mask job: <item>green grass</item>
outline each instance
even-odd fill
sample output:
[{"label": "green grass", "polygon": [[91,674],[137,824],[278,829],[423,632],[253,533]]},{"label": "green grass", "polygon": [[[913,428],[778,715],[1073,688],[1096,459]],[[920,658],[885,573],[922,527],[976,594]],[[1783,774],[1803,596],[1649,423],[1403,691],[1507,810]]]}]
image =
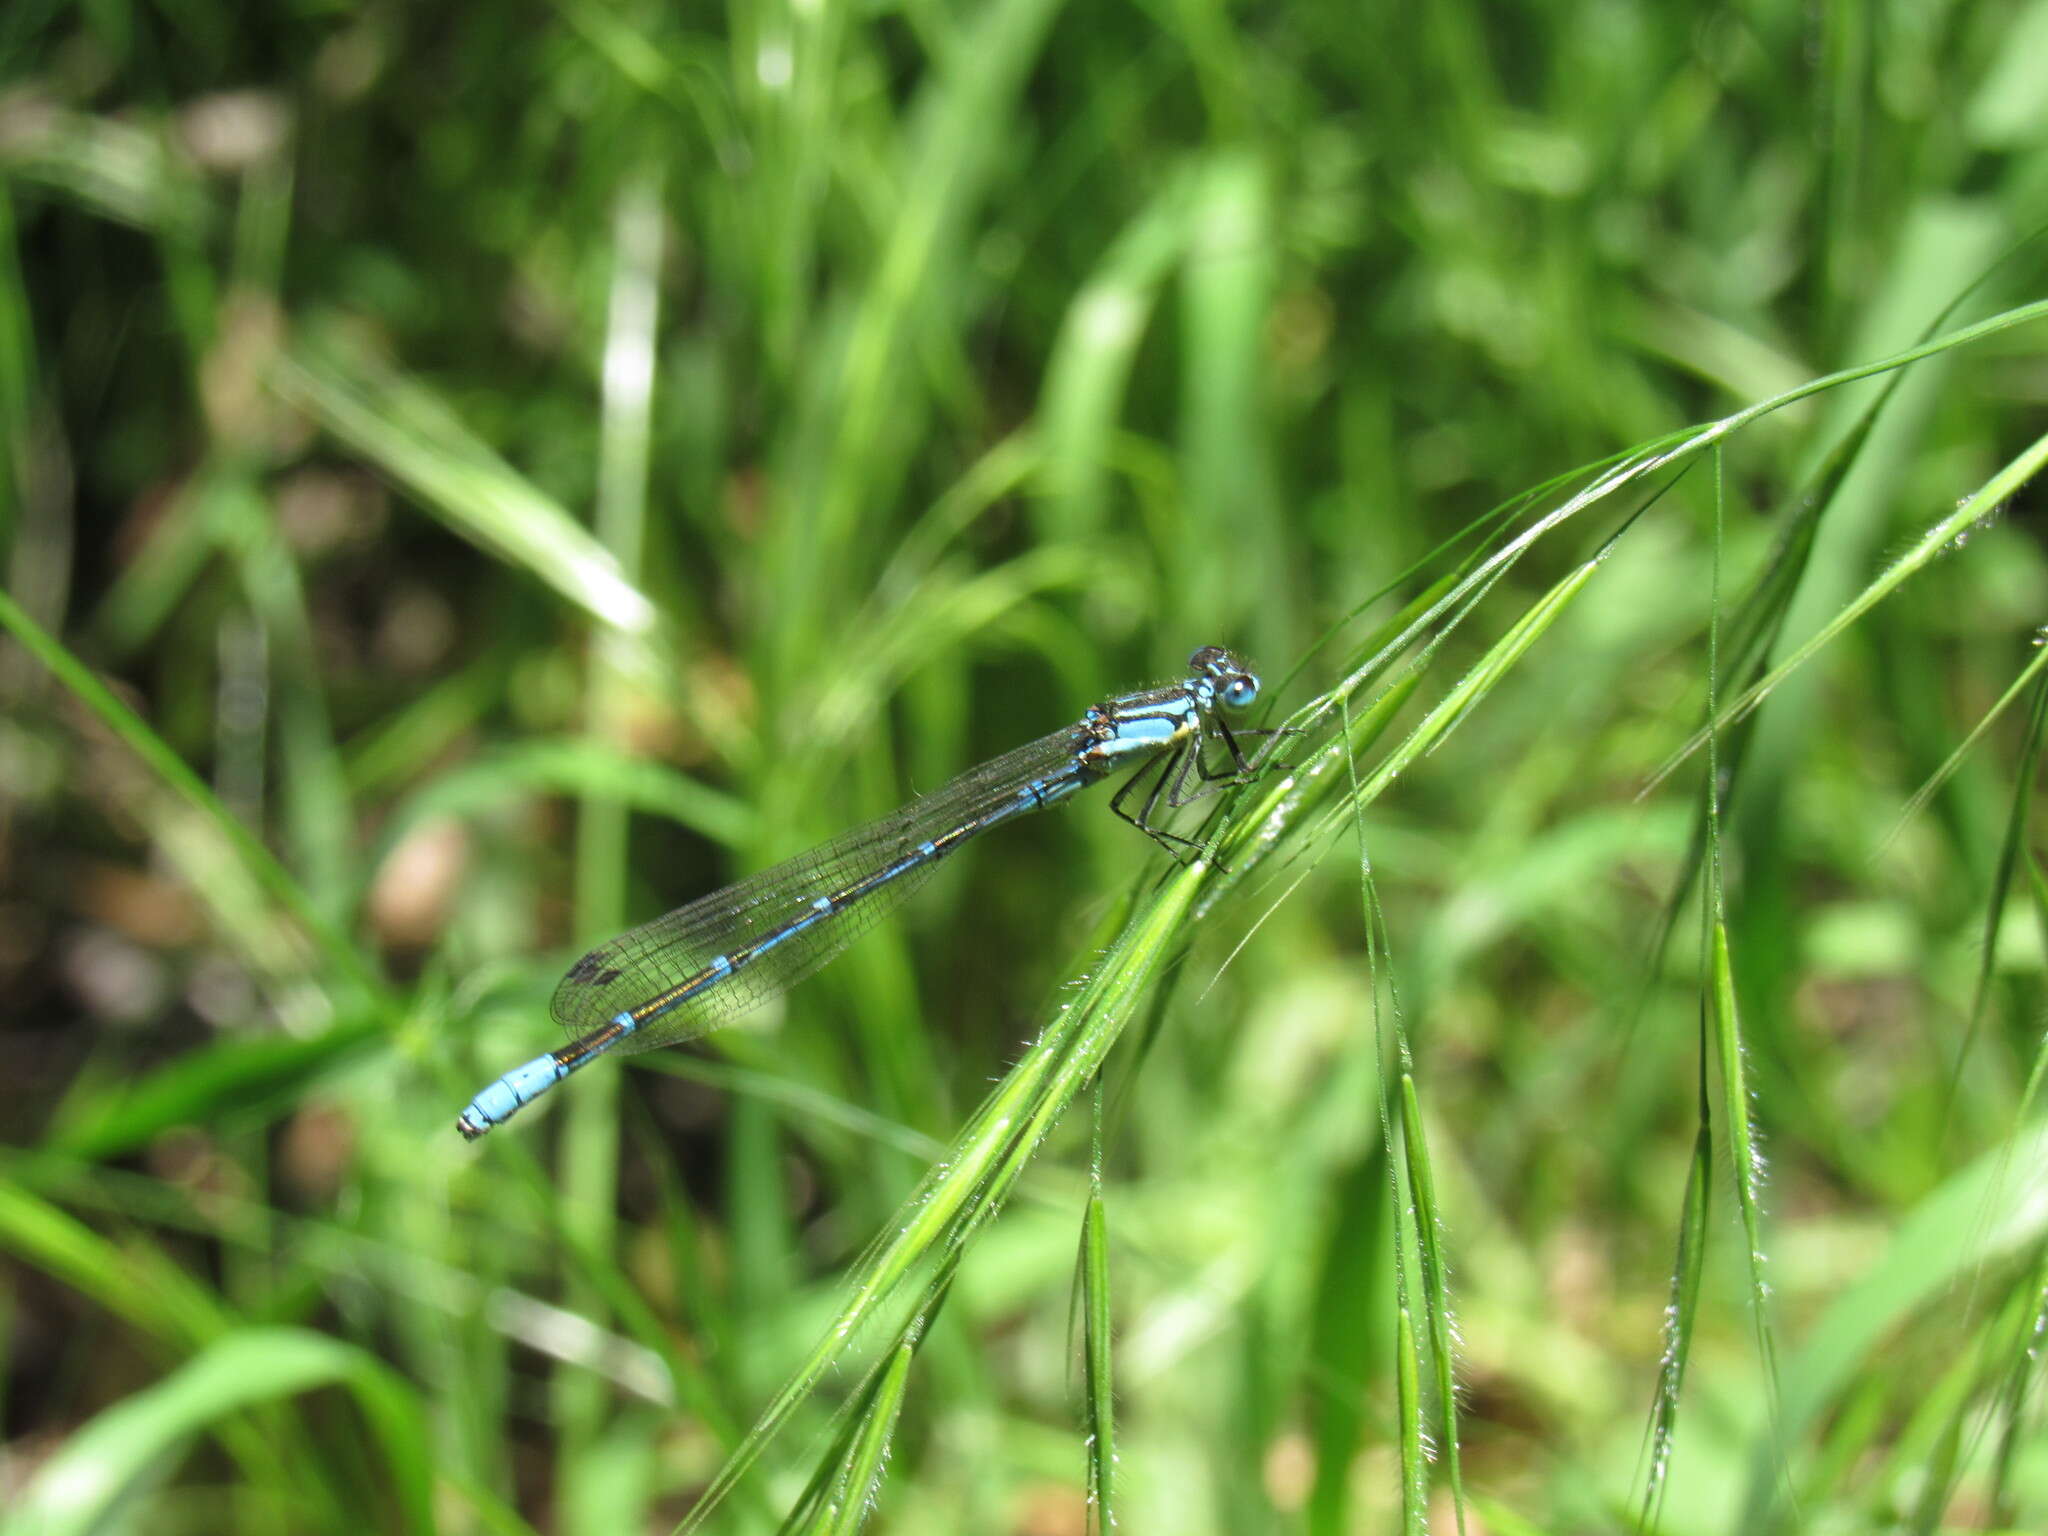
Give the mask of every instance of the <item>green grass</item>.
[{"label": "green grass", "polygon": [[[0,1051],[0,1531],[1085,1532],[2033,1531],[2048,1521],[2038,1336],[2048,1284],[2042,1096],[2048,924],[2036,764],[2048,711],[2038,472],[2048,453],[2048,114],[2036,80],[2044,7],[1430,8],[823,7],[562,4],[543,10],[12,9],[0,43]],[[479,1083],[550,1044],[546,995],[577,947],[880,812],[1215,641],[1260,660],[1287,764],[1214,808],[1211,859],[1175,868],[1090,800],[987,840],[787,1003],[690,1048],[600,1064],[473,1150],[451,1123]]]}]

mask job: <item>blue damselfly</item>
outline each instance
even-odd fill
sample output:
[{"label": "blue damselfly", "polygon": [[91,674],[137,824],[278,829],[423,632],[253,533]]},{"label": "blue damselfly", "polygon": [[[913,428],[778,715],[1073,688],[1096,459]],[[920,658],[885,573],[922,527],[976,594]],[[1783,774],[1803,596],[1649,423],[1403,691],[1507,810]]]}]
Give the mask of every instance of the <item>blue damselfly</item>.
[{"label": "blue damselfly", "polygon": [[[1259,693],[1259,680],[1240,659],[1219,646],[1195,650],[1183,682],[1113,697],[1093,706],[1078,722],[976,767],[888,816],[653,920],[589,951],[569,970],[554,992],[551,1014],[574,1037],[569,1045],[517,1067],[481,1091],[457,1119],[457,1130],[473,1141],[600,1054],[644,1050],[695,1038],[766,1001],[823,966],[914,890],[942,859],[981,832],[1051,804],[1123,770],[1142,766],[1110,801],[1112,810],[1180,856],[1202,845],[1152,825],[1152,815],[1246,780],[1262,765],[1246,757],[1239,739],[1274,733],[1231,729],[1224,716],[1248,709]],[[1135,814],[1124,803],[1148,780],[1150,786]],[[1204,753],[1219,742],[1229,762],[1213,765]]]}]

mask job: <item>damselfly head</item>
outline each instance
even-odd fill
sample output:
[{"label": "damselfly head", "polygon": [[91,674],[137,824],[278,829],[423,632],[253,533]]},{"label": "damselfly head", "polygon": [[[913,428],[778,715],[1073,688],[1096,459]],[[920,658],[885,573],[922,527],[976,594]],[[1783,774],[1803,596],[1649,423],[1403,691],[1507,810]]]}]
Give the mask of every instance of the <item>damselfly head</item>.
[{"label": "damselfly head", "polygon": [[1198,678],[1205,678],[1213,684],[1216,697],[1226,710],[1238,711],[1249,707],[1258,697],[1260,681],[1244,661],[1221,646],[1206,646],[1194,651],[1189,662],[1191,673]]}]

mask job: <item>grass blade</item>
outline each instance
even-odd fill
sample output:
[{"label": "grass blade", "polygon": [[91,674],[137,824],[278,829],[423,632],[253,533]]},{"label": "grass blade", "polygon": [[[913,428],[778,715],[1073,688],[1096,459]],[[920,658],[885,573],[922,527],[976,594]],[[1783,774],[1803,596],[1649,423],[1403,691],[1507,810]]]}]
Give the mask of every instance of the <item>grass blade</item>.
[{"label": "grass blade", "polygon": [[609,627],[640,635],[655,628],[656,607],[622,572],[616,558],[559,505],[506,465],[462,425],[450,408],[423,386],[399,375],[331,332],[299,345],[278,360],[271,381],[281,396],[411,491],[456,533],[514,564]]},{"label": "grass blade", "polygon": [[1091,1532],[1106,1533],[1116,1528],[1114,1492],[1116,1450],[1112,1347],[1112,1324],[1106,1204],[1103,1192],[1102,1159],[1103,1089],[1098,1076],[1094,1098],[1095,1130],[1091,1159],[1090,1190],[1084,1214],[1080,1255],[1089,1526]]},{"label": "grass blade", "polygon": [[957,1251],[992,1218],[1063,1111],[1095,1071],[1162,966],[1178,950],[1174,939],[1208,872],[1200,862],[1169,877],[1139,910],[1091,976],[967,1124],[947,1161],[937,1166],[901,1210],[894,1230],[883,1237],[853,1273],[847,1300],[803,1364],[778,1392],[713,1480],[677,1532],[698,1531],[830,1371],[842,1364],[862,1327],[898,1298],[919,1267]]},{"label": "grass blade", "polygon": [[219,1420],[274,1400],[294,1398],[326,1385],[343,1386],[351,1392],[384,1452],[381,1485],[391,1499],[394,1528],[425,1533],[434,1529],[424,1419],[410,1390],[375,1357],[333,1339],[299,1328],[248,1329],[224,1337],[156,1384],[121,1401],[82,1429],[42,1468],[1,1530],[12,1536],[82,1536],[101,1527],[126,1490],[162,1457],[178,1454],[191,1437]]}]

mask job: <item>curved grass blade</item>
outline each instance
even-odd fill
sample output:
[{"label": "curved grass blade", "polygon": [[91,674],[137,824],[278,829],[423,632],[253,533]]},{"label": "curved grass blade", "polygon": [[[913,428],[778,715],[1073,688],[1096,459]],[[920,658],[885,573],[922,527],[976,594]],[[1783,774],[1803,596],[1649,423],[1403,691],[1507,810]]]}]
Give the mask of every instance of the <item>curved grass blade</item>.
[{"label": "curved grass blade", "polygon": [[382,1041],[387,1033],[380,1021],[360,1017],[335,1023],[310,1038],[266,1035],[226,1037],[175,1059],[158,1070],[93,1099],[82,1116],[58,1125],[43,1142],[48,1149],[87,1161],[100,1161],[133,1152],[172,1127],[201,1125],[216,1134],[268,1123],[302,1098],[308,1089]]},{"label": "curved grass blade", "polygon": [[372,873],[404,838],[423,824],[442,817],[468,818],[534,796],[569,793],[600,797],[623,808],[663,817],[725,847],[744,846],[752,840],[757,819],[752,808],[737,798],[707,786],[659,762],[637,758],[608,743],[586,738],[536,739],[490,750],[441,774],[399,802],[381,829],[365,866]]},{"label": "curved grass blade", "polygon": [[[32,1194],[18,1182],[0,1178],[0,1247],[73,1288],[178,1357],[203,1352],[233,1334],[237,1319],[219,1295],[195,1279],[162,1248],[150,1242],[116,1246],[64,1211]],[[293,1422],[259,1429],[237,1417],[221,1424],[221,1441],[254,1485],[281,1489],[290,1486],[293,1458],[311,1454]],[[43,1170],[61,1160],[38,1154],[28,1166]]]},{"label": "curved grass blade", "polygon": [[279,394],[407,487],[457,533],[522,568],[604,623],[631,634],[655,628],[655,605],[623,575],[616,558],[565,510],[475,438],[442,400],[331,334],[297,346],[276,363],[271,382]]},{"label": "curved grass blade", "polygon": [[[1139,947],[1164,951],[1167,935],[1148,928],[1169,896],[1197,918],[1284,840],[1315,848],[1332,822],[1330,803],[1345,788],[1331,770],[1346,738],[1382,730],[1419,675],[1413,670],[1297,770],[1268,778],[1229,798],[1218,843],[1223,869],[1168,876],[1091,982],[1083,1000],[1062,1014],[962,1133],[954,1157],[921,1188],[896,1232],[881,1242],[855,1275],[852,1295],[827,1336],[762,1416],[682,1529],[698,1529],[831,1367],[843,1360],[851,1335],[896,1297],[909,1273],[941,1251],[966,1241],[995,1210],[1042,1134],[1046,1120],[1075,1090],[1074,1068],[1121,1025],[1120,1006],[1095,991],[1109,978],[1142,986],[1158,968],[1156,958],[1136,959],[1132,935],[1145,930],[1153,936]],[[2045,313],[2048,303],[2007,315],[1860,369],[1845,370],[1628,458],[1475,566],[1333,688],[1293,717],[1293,724],[1313,729],[1418,638],[1440,643],[1439,620],[1460,621],[1473,602],[1540,537],[1570,516],[1686,455],[1712,445],[1762,414],[1852,378],[1867,376]],[[1407,767],[1444,740],[1585,587],[1605,551],[1571,571],[1504,635],[1353,792],[1338,815],[1372,802]]]},{"label": "curved grass blade", "polygon": [[163,1379],[104,1411],[70,1437],[30,1483],[1,1530],[9,1536],[83,1536],[102,1527],[127,1489],[162,1458],[179,1454],[195,1434],[254,1407],[328,1386],[341,1386],[351,1393],[383,1451],[383,1481],[402,1530],[434,1531],[426,1420],[410,1388],[373,1355],[329,1337],[298,1328],[266,1328],[232,1332]]},{"label": "curved grass blade", "polygon": [[[2048,316],[2048,299],[2021,306],[1874,361],[1825,375],[1717,420],[1660,439],[1613,461],[1613,467],[1494,550],[1362,662],[1339,684],[1289,722],[1307,729],[1327,718],[1339,696],[1349,696],[1425,635],[1438,633],[1438,620],[1466,604],[1553,529],[1635,482],[1654,475],[1735,434],[1753,422],[1801,400],[1860,379],[1875,376]],[[1685,748],[1688,752],[1704,742],[1703,733]]]},{"label": "curved grass blade", "polygon": [[[1893,592],[1897,587],[1948,549],[1955,539],[1989,516],[2048,464],[2048,434],[2042,435],[1949,514],[1926,528],[1910,549],[1893,561],[1825,624],[1720,712],[1712,726],[1721,730],[1747,716],[1781,682]],[[1708,727],[1701,728],[1659,769],[1657,780],[1668,774],[1679,762],[1706,743]]]},{"label": "curved grass blade", "polygon": [[1044,457],[1045,496],[1040,521],[1048,534],[1060,537],[1084,536],[1098,528],[1107,500],[1111,448],[1121,420],[1127,382],[1160,292],[1188,238],[1191,180],[1184,174],[1171,177],[1116,235],[1105,254],[1074,295],[1061,322],[1046,367],[1039,418]]}]

